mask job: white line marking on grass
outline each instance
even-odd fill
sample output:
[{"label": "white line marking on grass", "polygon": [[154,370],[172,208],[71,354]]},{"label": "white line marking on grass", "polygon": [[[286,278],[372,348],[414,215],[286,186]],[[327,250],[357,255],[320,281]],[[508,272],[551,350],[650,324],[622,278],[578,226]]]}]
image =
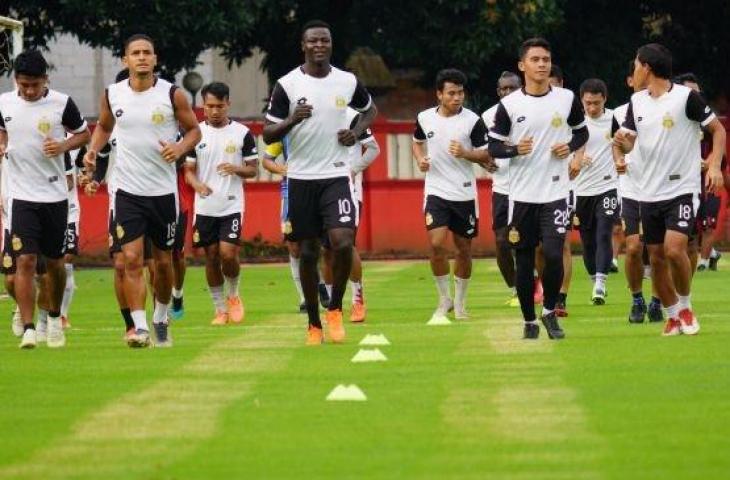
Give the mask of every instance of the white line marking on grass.
[{"label": "white line marking on grass", "polygon": [[[213,344],[169,378],[163,379],[140,391],[126,394],[79,421],[67,436],[41,448],[27,462],[0,469],[0,478],[32,477],[47,480],[70,478],[103,478],[107,476],[122,478],[153,478],[166,465],[173,463],[194,451],[201,443],[214,437],[219,427],[220,413],[252,391],[255,385],[257,373],[271,372],[285,368],[298,341],[304,338],[303,330],[291,328],[273,331],[269,329],[231,329],[231,337]],[[138,452],[131,458],[128,453],[133,445]],[[281,322],[281,318],[274,318],[273,322]]]}]

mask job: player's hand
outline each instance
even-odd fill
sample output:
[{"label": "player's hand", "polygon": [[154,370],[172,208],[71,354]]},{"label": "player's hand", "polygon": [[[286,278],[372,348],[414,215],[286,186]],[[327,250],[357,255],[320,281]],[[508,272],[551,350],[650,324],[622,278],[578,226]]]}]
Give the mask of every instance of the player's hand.
[{"label": "player's hand", "polygon": [[532,153],[533,149],[533,137],[525,137],[518,142],[517,147],[517,151],[519,155],[528,155]]},{"label": "player's hand", "polygon": [[702,159],[701,162],[701,170],[702,172],[706,172],[708,170],[709,166],[709,162],[706,160]]},{"label": "player's hand", "polygon": [[495,173],[499,168],[494,159],[490,156],[489,160],[479,163],[479,165],[485,169],[488,173]]},{"label": "player's hand", "polygon": [[463,158],[465,150],[460,142],[456,140],[452,140],[449,142],[448,153],[456,158]]},{"label": "player's hand", "polygon": [[212,189],[205,184],[201,182],[197,182],[193,187],[197,194],[198,194],[203,198],[208,196],[213,193]]},{"label": "player's hand", "polygon": [[625,157],[621,157],[620,160],[615,161],[615,165],[617,173],[620,175],[625,174],[627,171],[627,164],[625,160]]},{"label": "player's hand", "polygon": [[178,143],[172,142],[166,142],[162,140],[159,140],[159,143],[162,148],[160,152],[163,159],[168,163],[173,163],[184,154],[181,149]]},{"label": "player's hand", "polygon": [[44,139],[43,146],[43,150],[44,154],[48,157],[55,157],[64,153],[65,153],[65,143],[57,141],[49,137]]},{"label": "player's hand", "polygon": [[90,175],[84,171],[81,171],[77,177],[77,184],[80,188],[85,189],[86,185],[90,183],[92,179]]},{"label": "player's hand", "polygon": [[96,194],[100,185],[98,182],[92,180],[92,181],[88,182],[84,187],[84,191],[88,196],[92,196]]},{"label": "player's hand", "polygon": [[237,174],[240,170],[236,165],[229,163],[223,163],[219,165],[216,169],[219,175],[224,176],[233,175]]},{"label": "player's hand", "polygon": [[569,176],[570,180],[575,179],[579,174],[583,165],[581,160],[578,156],[574,156],[569,163]]},{"label": "player's hand", "polygon": [[722,188],[724,188],[724,178],[721,169],[718,167],[713,167],[708,169],[706,174],[705,179],[707,190],[718,195],[721,193]]},{"label": "player's hand", "polygon": [[83,163],[85,168],[87,172],[94,172],[96,168],[97,152],[93,150],[87,150],[87,151],[83,158]]},{"label": "player's hand", "polygon": [[554,156],[561,160],[567,158],[571,153],[569,145],[566,143],[560,143],[552,146],[551,151]]},{"label": "player's hand", "polygon": [[344,146],[353,146],[357,139],[355,134],[352,130],[348,129],[340,130],[337,133],[338,142]]},{"label": "player's hand", "polygon": [[297,104],[294,110],[290,116],[290,120],[291,124],[296,125],[309,118],[312,116],[313,106],[305,103],[301,104]]},{"label": "player's hand", "polygon": [[417,158],[417,164],[420,171],[424,173],[429,171],[430,167],[430,157],[426,156],[425,157]]},{"label": "player's hand", "polygon": [[586,154],[585,153],[580,161],[580,168],[588,167],[593,164],[594,159],[590,156]]},{"label": "player's hand", "polygon": [[632,149],[633,139],[633,135],[623,130],[618,130],[614,135],[613,140],[613,144],[618,147],[624,152],[628,152]]},{"label": "player's hand", "polygon": [[0,144],[0,157],[4,157],[7,151],[7,146],[3,144]]}]

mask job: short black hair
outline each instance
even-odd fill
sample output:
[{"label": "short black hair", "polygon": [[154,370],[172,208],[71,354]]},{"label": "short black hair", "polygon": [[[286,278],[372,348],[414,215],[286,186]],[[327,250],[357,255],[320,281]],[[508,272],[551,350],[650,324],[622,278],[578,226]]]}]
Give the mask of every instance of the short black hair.
[{"label": "short black hair", "polygon": [[129,70],[128,68],[124,68],[118,72],[115,78],[115,79],[117,83],[125,80],[129,79],[130,75]]},{"label": "short black hair", "polygon": [[317,19],[306,22],[302,28],[301,33],[303,39],[306,32],[311,29],[318,28],[324,28],[331,31],[331,26],[327,22]]},{"label": "short black hair", "polygon": [[31,77],[41,77],[46,76],[48,69],[48,64],[39,50],[26,50],[18,54],[14,61],[14,67],[15,75],[25,75]]},{"label": "short black hair", "polygon": [[699,81],[697,76],[691,72],[687,72],[681,74],[674,77],[673,83],[679,84],[683,84],[687,82],[691,82],[699,85]]},{"label": "short black hair", "polygon": [[436,78],[436,86],[437,90],[442,91],[446,82],[449,82],[458,85],[464,86],[467,82],[467,78],[465,74],[461,71],[457,69],[443,69],[438,72]]},{"label": "short black hair", "polygon": [[535,37],[527,39],[523,42],[519,49],[518,54],[518,58],[522,60],[530,48],[537,47],[543,48],[549,52],[551,51],[550,43],[545,39],[541,37]]},{"label": "short black hair", "polygon": [[606,83],[602,80],[597,78],[592,78],[584,81],[582,83],[579,90],[581,99],[585,93],[598,94],[602,94],[604,98],[608,98],[608,91]]},{"label": "short black hair", "polygon": [[658,43],[652,43],[641,46],[637,51],[637,57],[640,63],[648,65],[652,72],[655,76],[664,79],[670,79],[672,76],[672,56],[671,51],[664,46]]},{"label": "short black hair", "polygon": [[564,80],[564,76],[563,71],[557,64],[551,64],[551,69],[549,75],[549,77],[554,78],[556,78],[562,81]]},{"label": "short black hair", "polygon": [[498,79],[498,84],[499,86],[499,81],[505,79],[516,79],[521,86],[522,84],[522,78],[517,73],[510,71],[503,71]]},{"label": "short black hair", "polygon": [[124,51],[125,55],[130,44],[135,41],[140,40],[144,40],[148,42],[152,45],[154,51],[154,41],[150,36],[146,34],[138,33],[139,34],[134,34],[127,38],[124,43]]},{"label": "short black hair", "polygon": [[211,82],[203,87],[201,91],[201,96],[204,100],[206,95],[209,94],[220,100],[228,100],[230,97],[230,90],[228,85],[222,82]]}]

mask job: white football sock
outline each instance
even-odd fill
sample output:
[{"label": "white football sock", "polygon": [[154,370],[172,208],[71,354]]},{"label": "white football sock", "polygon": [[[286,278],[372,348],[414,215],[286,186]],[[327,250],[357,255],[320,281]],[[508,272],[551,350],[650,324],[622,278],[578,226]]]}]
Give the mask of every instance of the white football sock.
[{"label": "white football sock", "polygon": [[164,324],[168,323],[168,313],[169,303],[162,303],[155,299],[155,306],[153,314],[153,324]]},{"label": "white football sock", "polygon": [[289,255],[289,261],[292,278],[300,298],[300,303],[304,303],[305,299],[304,298],[303,291],[300,278],[300,274],[299,259]]},{"label": "white football sock", "polygon": [[436,283],[438,293],[441,299],[446,298],[450,299],[449,286],[449,274],[441,276],[433,276]]},{"label": "white football sock", "polygon": [[130,312],[135,326],[135,330],[141,330],[150,331],[147,323],[146,314],[145,310],[135,310]]},{"label": "white football sock", "polygon": [[469,279],[459,278],[461,277],[454,276],[455,290],[455,306],[457,310],[464,310],[466,301]]},{"label": "white football sock", "polygon": [[209,289],[216,311],[223,312],[227,312],[227,305],[224,298],[224,288],[223,284],[218,286],[209,286]]},{"label": "white football sock", "polygon": [[227,287],[227,293],[228,297],[239,297],[239,280],[240,276],[233,277],[229,277],[225,276],[225,283]]}]

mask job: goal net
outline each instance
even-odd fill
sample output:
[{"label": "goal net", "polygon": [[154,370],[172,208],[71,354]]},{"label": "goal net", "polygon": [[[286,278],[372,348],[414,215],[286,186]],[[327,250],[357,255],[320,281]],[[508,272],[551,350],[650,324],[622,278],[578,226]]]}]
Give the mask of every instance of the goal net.
[{"label": "goal net", "polygon": [[15,19],[7,17],[0,16],[0,75],[6,75],[12,68],[13,61],[16,55],[22,51],[23,45],[23,23]]}]

